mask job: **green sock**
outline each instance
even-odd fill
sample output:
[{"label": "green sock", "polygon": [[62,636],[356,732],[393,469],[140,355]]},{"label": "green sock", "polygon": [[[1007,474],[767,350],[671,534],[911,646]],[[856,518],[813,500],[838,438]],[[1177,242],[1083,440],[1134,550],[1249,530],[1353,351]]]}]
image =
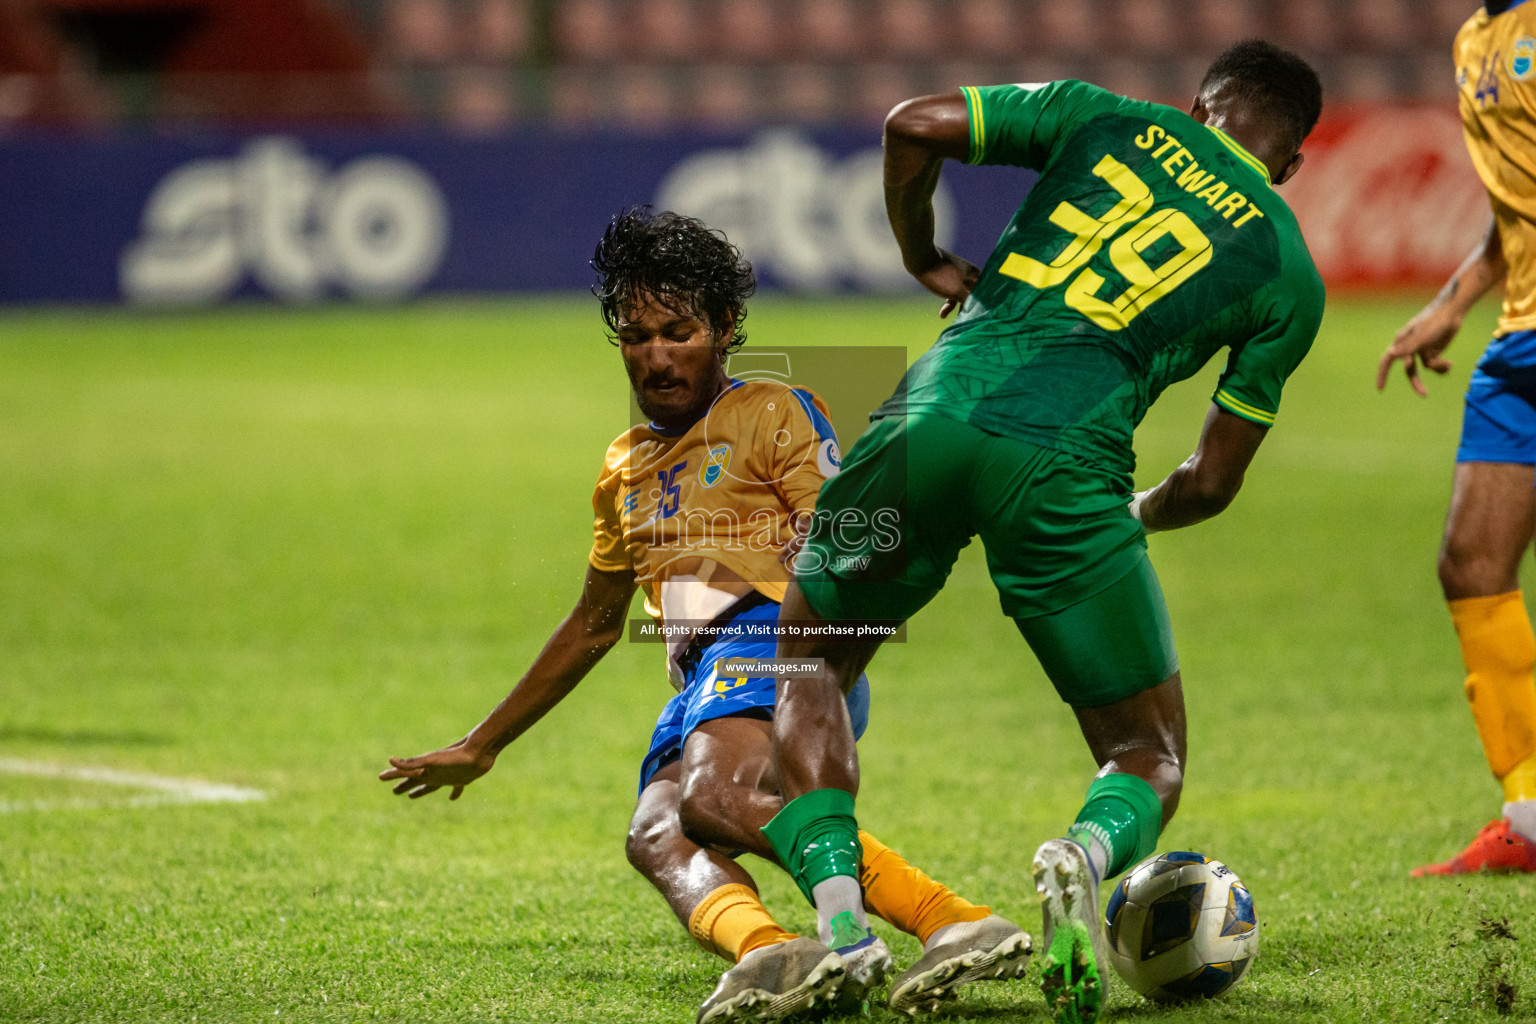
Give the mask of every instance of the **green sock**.
[{"label": "green sock", "polygon": [[813,888],[826,879],[841,875],[857,878],[862,848],[858,837],[853,795],[841,789],[823,789],[809,792],[785,804],[781,811],[761,830],[806,898],[814,905]]},{"label": "green sock", "polygon": [[1089,837],[1101,843],[1108,855],[1104,878],[1113,877],[1154,852],[1161,829],[1162,804],[1150,784],[1138,776],[1114,772],[1098,778],[1090,785],[1084,805],[1067,836],[1087,847]]}]

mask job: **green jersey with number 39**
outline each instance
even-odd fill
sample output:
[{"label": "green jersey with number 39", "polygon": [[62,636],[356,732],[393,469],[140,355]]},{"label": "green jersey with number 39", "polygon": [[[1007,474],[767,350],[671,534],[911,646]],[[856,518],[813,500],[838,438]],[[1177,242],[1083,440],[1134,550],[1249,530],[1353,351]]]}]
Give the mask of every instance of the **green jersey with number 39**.
[{"label": "green jersey with number 39", "polygon": [[1134,466],[1133,430],[1166,386],[1195,374],[1222,346],[1231,349],[1213,400],[1226,411],[1268,427],[1275,420],[1283,384],[1308,351],[1321,321],[1325,291],[1290,209],[1273,191],[1264,165],[1226,135],[1171,107],[1125,98],[1081,81],[963,88],[970,112],[971,162],[1036,168],[1041,175],[1008,225],[956,320],[915,364],[876,416],[930,412],[973,424],[987,431],[1102,460],[1128,474]]}]

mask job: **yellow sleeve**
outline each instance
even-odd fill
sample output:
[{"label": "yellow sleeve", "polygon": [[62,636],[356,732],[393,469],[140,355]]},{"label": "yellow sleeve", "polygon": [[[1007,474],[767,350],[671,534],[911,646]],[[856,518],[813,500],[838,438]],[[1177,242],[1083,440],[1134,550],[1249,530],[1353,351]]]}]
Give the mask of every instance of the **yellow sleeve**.
[{"label": "yellow sleeve", "polygon": [[594,541],[588,560],[592,567],[602,571],[619,571],[633,569],[624,540],[620,507],[621,460],[615,466],[615,453],[611,448],[593,495],[594,527]]}]

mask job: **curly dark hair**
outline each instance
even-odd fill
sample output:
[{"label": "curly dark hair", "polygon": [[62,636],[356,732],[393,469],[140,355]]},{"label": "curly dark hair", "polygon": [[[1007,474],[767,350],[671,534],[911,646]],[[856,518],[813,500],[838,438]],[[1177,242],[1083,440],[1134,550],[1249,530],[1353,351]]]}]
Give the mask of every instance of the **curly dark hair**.
[{"label": "curly dark hair", "polygon": [[1218,86],[1247,102],[1285,129],[1294,148],[1298,150],[1319,119],[1322,107],[1322,88],[1315,70],[1301,57],[1263,40],[1250,39],[1235,44],[1217,57],[1206,72],[1199,89],[1200,96]]},{"label": "curly dark hair", "polygon": [[647,207],[635,207],[613,218],[596,248],[591,264],[601,278],[591,289],[600,302],[603,318],[610,330],[617,332],[621,315],[646,294],[674,312],[700,317],[718,334],[730,333],[732,339],[725,351],[734,351],[747,340],[741,327],[746,315],[745,303],[757,286],[752,264],[722,234],[696,219],[667,211],[653,212]]}]

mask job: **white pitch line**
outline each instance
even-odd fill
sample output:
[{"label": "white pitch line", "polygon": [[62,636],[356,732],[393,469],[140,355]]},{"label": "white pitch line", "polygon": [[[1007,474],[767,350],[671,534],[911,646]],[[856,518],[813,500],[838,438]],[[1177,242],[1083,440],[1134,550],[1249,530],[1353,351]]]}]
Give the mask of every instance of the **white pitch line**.
[{"label": "white pitch line", "polygon": [[109,807],[137,807],[197,803],[248,802],[266,800],[266,794],[259,790],[197,780],[176,778],[90,766],[83,766],[0,758],[0,773],[92,783],[155,791],[152,795],[142,795],[106,800],[75,799],[51,801],[0,801],[0,813],[69,809],[87,809]]}]

